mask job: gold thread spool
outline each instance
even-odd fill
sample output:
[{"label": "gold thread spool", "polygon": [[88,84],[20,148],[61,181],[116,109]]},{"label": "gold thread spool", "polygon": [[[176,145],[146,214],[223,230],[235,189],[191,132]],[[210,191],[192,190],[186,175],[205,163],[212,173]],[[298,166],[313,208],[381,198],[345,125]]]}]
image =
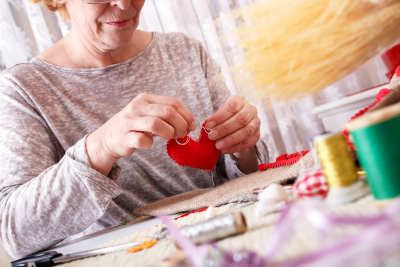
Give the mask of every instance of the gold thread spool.
[{"label": "gold thread spool", "polygon": [[328,183],[329,187],[334,188],[346,187],[355,184],[358,180],[357,169],[348,149],[345,139],[341,133],[335,134],[329,134],[316,137],[316,145],[319,156],[324,170],[324,174]]}]

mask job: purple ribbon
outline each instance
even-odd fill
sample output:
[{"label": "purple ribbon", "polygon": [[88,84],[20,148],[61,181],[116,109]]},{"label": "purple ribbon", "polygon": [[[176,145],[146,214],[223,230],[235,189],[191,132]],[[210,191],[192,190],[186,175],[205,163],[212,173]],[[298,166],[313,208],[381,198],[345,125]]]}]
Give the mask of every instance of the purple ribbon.
[{"label": "purple ribbon", "polygon": [[163,222],[166,226],[169,232],[178,246],[183,250],[193,265],[193,266],[197,267],[201,267],[202,266],[202,262],[205,255],[201,255],[205,253],[198,253],[200,252],[196,246],[191,240],[186,237],[181,235],[179,230],[167,216],[163,215],[157,215],[156,217],[163,221]]},{"label": "purple ribbon", "polygon": [[[263,258],[254,252],[243,250],[238,252],[244,255],[248,255],[247,259],[240,263],[232,262],[234,253],[226,250],[221,262],[223,266],[258,266],[267,265],[273,267],[294,267],[306,264],[315,264],[320,260],[335,256],[334,260],[361,261],[367,262],[369,257],[374,260],[384,258],[386,253],[392,249],[400,247],[400,222],[399,218],[400,210],[400,200],[395,201],[394,203],[383,210],[380,215],[369,217],[357,218],[334,216],[326,212],[327,208],[323,201],[313,200],[302,200],[292,204],[287,204],[281,214],[272,232],[265,249]],[[356,234],[348,236],[333,244],[328,245],[317,251],[303,255],[281,263],[271,264],[271,261],[282,248],[294,232],[296,227],[303,218],[310,224],[319,230],[319,235],[326,234],[335,227],[343,225],[360,225],[363,229]],[[197,247],[187,238],[181,235],[178,228],[164,215],[157,216],[163,220],[174,240],[185,253],[194,266],[200,267],[206,257],[207,252],[204,248]],[[345,256],[348,252],[356,248],[363,251],[363,257],[360,258],[352,254]],[[344,266],[352,266],[348,261],[346,265],[341,262],[339,263]]]}]

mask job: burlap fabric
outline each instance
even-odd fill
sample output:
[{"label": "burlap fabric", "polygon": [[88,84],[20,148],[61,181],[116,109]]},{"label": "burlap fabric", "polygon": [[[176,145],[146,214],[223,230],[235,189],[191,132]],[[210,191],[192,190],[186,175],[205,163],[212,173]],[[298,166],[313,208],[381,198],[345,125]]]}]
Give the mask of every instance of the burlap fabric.
[{"label": "burlap fabric", "polygon": [[244,195],[251,194],[253,189],[265,187],[273,183],[282,183],[290,179],[297,177],[301,168],[309,168],[314,164],[313,153],[309,153],[298,162],[292,165],[275,168],[262,172],[258,172],[235,179],[215,188],[202,189],[184,193],[151,203],[134,210],[134,214],[142,216],[154,216],[158,214],[175,214],[181,212],[195,210],[211,206],[219,206],[228,203],[230,199]]}]

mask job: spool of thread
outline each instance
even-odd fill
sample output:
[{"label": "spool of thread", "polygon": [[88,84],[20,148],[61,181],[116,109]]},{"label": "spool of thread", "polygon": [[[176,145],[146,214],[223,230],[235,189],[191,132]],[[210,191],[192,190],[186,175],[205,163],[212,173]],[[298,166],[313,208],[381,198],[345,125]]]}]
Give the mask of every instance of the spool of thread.
[{"label": "spool of thread", "polygon": [[374,196],[377,201],[377,205],[384,205],[392,199],[400,195],[400,170],[398,160],[400,148],[400,103],[398,103],[366,114],[354,120],[347,125],[355,144],[360,163],[363,168],[366,172],[366,178],[372,190]]},{"label": "spool of thread", "polygon": [[180,233],[184,236],[189,238],[196,244],[211,242],[231,236],[244,233],[247,229],[247,226],[245,218],[241,211],[221,216],[216,217],[209,220],[192,225],[181,228]]},{"label": "spool of thread", "polygon": [[345,139],[341,133],[337,133],[335,134],[327,134],[319,136],[315,138],[317,150],[324,170],[324,174],[327,180],[327,182],[330,188],[334,188],[350,186],[358,181],[357,169],[353,160],[348,150],[347,144]]},{"label": "spool of thread", "polygon": [[367,194],[369,191],[366,185],[358,179],[357,169],[354,161],[348,149],[344,136],[340,133],[334,134],[327,134],[319,136],[315,138],[318,154],[324,170],[324,174],[330,189],[326,201],[327,199],[328,204],[333,205],[342,204],[359,198]]}]

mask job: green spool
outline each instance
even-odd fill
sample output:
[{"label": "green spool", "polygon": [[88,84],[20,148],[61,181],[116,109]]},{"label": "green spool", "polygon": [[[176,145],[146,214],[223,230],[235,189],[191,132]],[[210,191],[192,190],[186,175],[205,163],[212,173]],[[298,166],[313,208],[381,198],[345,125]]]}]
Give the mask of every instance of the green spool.
[{"label": "green spool", "polygon": [[367,180],[372,190],[374,196],[376,200],[386,200],[400,196],[400,162],[399,158],[400,154],[400,105],[398,104],[371,113],[363,116],[353,122],[349,123],[348,128],[350,131],[357,149],[357,154],[361,165],[366,172]]}]

